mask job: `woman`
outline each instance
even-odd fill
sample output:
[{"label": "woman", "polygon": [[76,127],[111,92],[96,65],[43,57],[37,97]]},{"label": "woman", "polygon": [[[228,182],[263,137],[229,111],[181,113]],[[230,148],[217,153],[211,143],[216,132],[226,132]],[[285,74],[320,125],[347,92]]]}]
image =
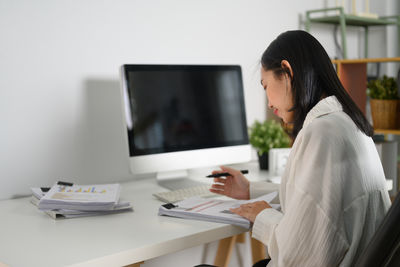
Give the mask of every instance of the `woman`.
[{"label": "woman", "polygon": [[[288,31],[278,36],[270,45],[261,57],[261,83],[268,97],[268,107],[285,122],[293,125],[293,145],[281,183],[279,195],[282,211],[273,210],[266,202],[257,202],[240,206],[232,211],[254,222],[252,236],[266,245],[271,259],[267,266],[351,266],[370,239],[382,220],[390,205],[385,179],[381,163],[372,139],[373,129],[341,84],[326,52],[319,42],[305,31]],[[239,199],[250,199],[260,194],[260,184],[250,183],[239,171],[222,166],[220,172],[229,172],[231,176],[215,179],[210,191]]]}]

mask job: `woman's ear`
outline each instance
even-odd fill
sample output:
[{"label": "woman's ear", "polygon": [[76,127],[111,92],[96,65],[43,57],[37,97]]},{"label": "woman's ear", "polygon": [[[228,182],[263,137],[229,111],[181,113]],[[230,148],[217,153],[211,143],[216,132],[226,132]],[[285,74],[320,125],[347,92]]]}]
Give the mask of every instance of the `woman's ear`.
[{"label": "woman's ear", "polygon": [[290,73],[290,77],[291,75],[290,79],[294,78],[293,77],[293,71],[290,64],[287,60],[282,60],[281,63],[281,67],[284,69],[288,69]]}]

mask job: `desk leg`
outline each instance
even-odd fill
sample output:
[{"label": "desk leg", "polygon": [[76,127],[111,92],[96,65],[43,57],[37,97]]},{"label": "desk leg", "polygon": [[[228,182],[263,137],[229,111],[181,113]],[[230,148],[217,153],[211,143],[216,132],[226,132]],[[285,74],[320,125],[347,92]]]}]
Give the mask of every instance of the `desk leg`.
[{"label": "desk leg", "polygon": [[261,260],[266,259],[266,252],[265,247],[263,243],[251,237],[251,233],[250,235],[251,239],[251,245],[252,257],[253,263],[255,263]]},{"label": "desk leg", "polygon": [[245,243],[246,239],[246,233],[242,233],[242,234],[237,235],[236,243]]},{"label": "desk leg", "polygon": [[139,266],[145,262],[143,261],[141,262],[140,262],[128,265],[124,266],[125,267],[141,267]]},{"label": "desk leg", "polygon": [[229,262],[232,251],[237,238],[237,236],[232,236],[234,237],[230,237],[220,240],[219,243],[218,248],[214,264],[215,265],[219,267],[228,267]]}]

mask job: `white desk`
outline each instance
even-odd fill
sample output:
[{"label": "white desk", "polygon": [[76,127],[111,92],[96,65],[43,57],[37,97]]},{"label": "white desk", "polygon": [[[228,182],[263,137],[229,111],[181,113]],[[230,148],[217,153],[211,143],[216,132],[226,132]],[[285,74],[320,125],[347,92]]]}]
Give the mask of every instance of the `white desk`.
[{"label": "white desk", "polygon": [[[165,190],[157,185],[154,179],[144,179],[122,184],[121,198],[130,201],[134,207],[134,212],[112,215],[59,220],[55,221],[32,205],[29,198],[0,201],[0,261],[13,267],[26,266],[38,266],[42,267],[51,266],[122,266],[144,261],[153,258],[195,246],[211,242],[242,233],[245,229],[230,225],[158,216],[158,208],[162,203],[154,198],[151,193]],[[257,164],[254,169],[250,168],[250,178],[257,176]]]},{"label": "white desk", "polygon": [[[134,212],[111,215],[59,220],[55,221],[32,205],[28,198],[0,201],[0,261],[13,267],[26,266],[34,267],[59,266],[122,266],[136,263],[191,247],[211,242],[242,233],[247,230],[239,227],[222,224],[158,216],[157,212],[161,202],[152,197],[151,193],[165,190],[157,185],[154,179],[145,179],[122,184],[121,198],[130,201],[134,207]],[[257,164],[254,163],[236,167],[250,169],[249,180],[255,180],[267,176],[267,172],[259,172]]]}]

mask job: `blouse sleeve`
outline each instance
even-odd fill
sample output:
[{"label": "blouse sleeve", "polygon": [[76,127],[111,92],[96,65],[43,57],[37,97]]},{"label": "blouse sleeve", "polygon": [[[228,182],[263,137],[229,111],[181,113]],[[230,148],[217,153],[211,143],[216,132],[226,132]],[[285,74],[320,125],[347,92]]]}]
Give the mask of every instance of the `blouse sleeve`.
[{"label": "blouse sleeve", "polygon": [[[335,161],[342,156],[336,154],[339,145],[313,136],[303,142],[296,152],[297,156],[290,168],[295,168],[288,174],[296,177],[289,177],[288,182],[285,186],[286,191],[284,213],[268,208],[257,215],[253,228],[253,237],[259,240],[265,244],[271,257],[273,266],[337,266],[345,254],[349,246],[344,233],[338,227],[330,214],[335,213],[335,208],[330,209],[321,208],[321,202],[323,207],[338,206],[336,202],[325,205],[323,197],[329,196],[329,190],[335,190],[336,185],[329,183],[336,180],[339,184],[341,179],[337,179],[336,174],[342,171],[342,165]],[[311,145],[307,141],[313,140]]]},{"label": "blouse sleeve", "polygon": [[273,209],[266,209],[257,216],[253,228],[253,237],[264,243],[267,247],[274,266],[337,266],[347,250],[348,246],[346,241],[330,221],[309,196],[297,192],[293,202],[298,201],[296,205],[290,205],[284,215]]},{"label": "blouse sleeve", "polygon": [[275,184],[263,181],[254,181],[250,182],[250,190],[249,188],[250,194],[250,199],[256,198],[266,194],[271,193],[277,191],[279,192],[279,184]]}]

